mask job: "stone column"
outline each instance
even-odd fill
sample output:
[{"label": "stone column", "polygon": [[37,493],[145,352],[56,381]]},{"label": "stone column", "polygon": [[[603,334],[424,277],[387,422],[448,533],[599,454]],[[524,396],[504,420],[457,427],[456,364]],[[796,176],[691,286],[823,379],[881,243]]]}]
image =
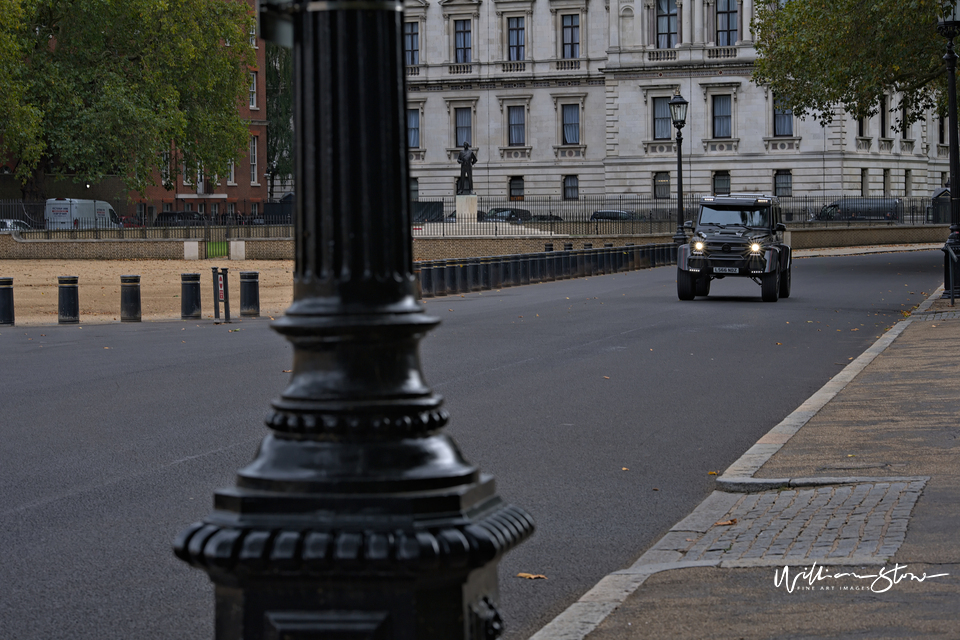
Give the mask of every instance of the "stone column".
[{"label": "stone column", "polygon": [[685,46],[691,46],[693,39],[692,35],[693,15],[693,0],[677,1],[678,10],[680,13],[680,27],[678,35],[678,44]]},{"label": "stone column", "polygon": [[694,24],[694,44],[703,45],[705,41],[704,34],[704,0],[695,0],[694,5],[694,14],[693,18]]},{"label": "stone column", "polygon": [[750,26],[753,16],[753,0],[742,0],[740,9],[741,19],[740,41],[746,43],[753,43],[753,37],[750,30]]}]

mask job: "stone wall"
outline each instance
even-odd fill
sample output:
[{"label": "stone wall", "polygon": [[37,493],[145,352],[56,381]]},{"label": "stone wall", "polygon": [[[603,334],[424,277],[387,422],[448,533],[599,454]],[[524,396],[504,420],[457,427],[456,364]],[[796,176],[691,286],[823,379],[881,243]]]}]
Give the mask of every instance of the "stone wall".
[{"label": "stone wall", "polygon": [[793,228],[788,233],[787,243],[794,249],[803,249],[892,244],[912,244],[945,242],[949,233],[949,225],[930,225],[918,226],[888,225],[888,226],[813,228]]},{"label": "stone wall", "polygon": [[[80,259],[103,260],[128,259],[184,259],[184,241],[177,239],[166,240],[122,239],[98,239],[64,240],[51,239],[23,240],[18,233],[0,233],[0,259],[62,259],[67,260]],[[205,254],[201,249],[201,256]]]}]

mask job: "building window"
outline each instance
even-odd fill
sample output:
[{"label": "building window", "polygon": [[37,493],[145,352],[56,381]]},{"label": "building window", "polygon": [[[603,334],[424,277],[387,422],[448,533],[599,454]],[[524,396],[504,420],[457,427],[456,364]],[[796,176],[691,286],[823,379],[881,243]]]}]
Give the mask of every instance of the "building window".
[{"label": "building window", "polygon": [[235,161],[231,160],[228,166],[228,179],[227,181],[228,185],[236,185],[236,166]]},{"label": "building window", "polygon": [[666,199],[670,198],[670,177],[669,172],[658,172],[654,174],[654,197],[658,199]]},{"label": "building window", "polygon": [[160,171],[162,183],[165,185],[170,182],[170,167],[171,153],[168,151],[161,154]]},{"label": "building window", "polygon": [[938,120],[938,144],[945,144],[945,130],[944,117],[940,117]]},{"label": "building window", "polygon": [[253,218],[258,216],[259,212],[259,203],[254,202],[250,204],[250,216]]},{"label": "building window", "polygon": [[577,200],[579,197],[579,191],[578,176],[563,176],[563,198],[566,200]]},{"label": "building window", "polygon": [[513,61],[521,61],[525,60],[525,42],[524,21],[524,17],[512,17],[508,19],[508,60]]},{"label": "building window", "polygon": [[775,102],[774,111],[774,136],[780,136],[793,137],[793,114],[791,109],[787,108],[779,108]]},{"label": "building window", "polygon": [[792,174],[790,170],[779,170],[775,172],[774,181],[774,195],[780,197],[792,197]]},{"label": "building window", "polygon": [[880,125],[879,138],[888,138],[888,119],[887,98],[884,94],[880,99],[879,115],[880,121]]},{"label": "building window", "polygon": [[193,206],[192,203],[188,202],[187,201],[184,205],[184,210],[187,211],[191,211],[193,210]]},{"label": "building window", "polygon": [[198,203],[198,212],[202,215],[206,213],[205,203]]},{"label": "building window", "polygon": [[523,201],[524,197],[524,181],[523,177],[511,177],[509,180],[509,197],[510,201]]},{"label": "building window", "polygon": [[866,137],[867,133],[867,122],[866,118],[858,118],[858,137]]},{"label": "building window", "polygon": [[407,109],[407,121],[408,147],[415,149],[420,148],[420,113],[419,109]]},{"label": "building window", "polygon": [[716,195],[726,195],[730,193],[730,175],[728,171],[718,171],[714,173],[713,180],[713,193]]},{"label": "building window", "polygon": [[174,210],[173,209],[172,203],[163,203],[162,207],[162,211],[166,212]]},{"label": "building window", "polygon": [[509,136],[508,142],[509,146],[523,146],[526,144],[525,139],[525,106],[508,106]]},{"label": "building window", "polygon": [[909,137],[908,112],[907,106],[905,104],[901,106],[901,139],[907,140]]},{"label": "building window", "polygon": [[677,42],[677,9],[676,0],[657,0],[657,48],[661,49],[672,48],[676,46]]},{"label": "building window", "polygon": [[562,144],[567,145],[575,145],[580,144],[580,136],[579,105],[568,105],[562,105]]},{"label": "building window", "polygon": [[869,197],[869,173],[868,169],[861,169],[861,197]]},{"label": "building window", "polygon": [[665,97],[653,98],[654,110],[654,139],[659,140],[666,140],[671,138],[672,134],[671,130],[672,124],[671,116],[669,108],[669,98]]},{"label": "building window", "polygon": [[580,38],[579,14],[572,14],[570,15],[562,15],[562,28],[563,48],[562,57],[566,59],[580,58],[579,50]]},{"label": "building window", "polygon": [[214,218],[219,215],[219,204],[217,203],[212,203],[211,206],[211,217]]},{"label": "building window", "polygon": [[252,110],[257,108],[257,72],[251,72],[250,75],[251,82],[249,90],[249,106]]},{"label": "building window", "polygon": [[235,216],[236,211],[236,207],[235,203],[228,203],[227,206],[227,215],[232,217]]},{"label": "building window", "polygon": [[732,112],[732,95],[717,95],[712,97],[713,107],[713,138],[728,138],[732,137],[731,124],[732,120],[731,116]]},{"label": "building window", "polygon": [[249,36],[249,40],[250,44],[253,48],[258,48],[257,33],[257,22],[258,21],[254,20],[250,28]]},{"label": "building window", "polygon": [[717,25],[716,44],[719,46],[731,46],[735,44],[737,40],[737,25],[738,21],[737,10],[737,0],[718,0],[717,7]]},{"label": "building window", "polygon": [[252,185],[255,185],[259,183],[258,178],[257,166],[258,156],[257,152],[258,142],[258,137],[251,137],[250,142],[250,150],[249,154],[250,168],[250,180]]},{"label": "building window", "polygon": [[415,202],[419,200],[419,185],[418,178],[412,177],[409,181],[410,200]]},{"label": "building window", "polygon": [[419,22],[404,22],[404,49],[405,65],[410,66],[419,64]]},{"label": "building window", "polygon": [[456,63],[469,63],[472,61],[471,54],[472,50],[471,39],[471,20],[455,20],[455,47]]},{"label": "building window", "polygon": [[471,122],[472,116],[471,107],[455,108],[456,130],[456,147],[462,147],[464,143],[472,144],[472,129]]}]

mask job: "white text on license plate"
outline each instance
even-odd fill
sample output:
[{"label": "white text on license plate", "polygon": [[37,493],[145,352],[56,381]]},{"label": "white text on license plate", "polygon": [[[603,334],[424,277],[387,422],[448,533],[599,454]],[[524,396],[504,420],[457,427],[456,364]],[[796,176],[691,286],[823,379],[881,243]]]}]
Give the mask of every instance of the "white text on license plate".
[{"label": "white text on license plate", "polygon": [[729,274],[735,274],[739,273],[739,269],[736,267],[714,267],[713,270],[714,273]]}]

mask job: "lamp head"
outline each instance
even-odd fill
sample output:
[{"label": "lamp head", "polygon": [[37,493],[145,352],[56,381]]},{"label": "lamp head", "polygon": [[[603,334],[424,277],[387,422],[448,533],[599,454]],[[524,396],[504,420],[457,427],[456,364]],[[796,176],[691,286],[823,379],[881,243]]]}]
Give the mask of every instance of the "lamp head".
[{"label": "lamp head", "polygon": [[680,128],[684,126],[686,118],[688,103],[680,94],[679,89],[678,88],[675,94],[668,104],[669,106],[672,122],[675,127]]}]

